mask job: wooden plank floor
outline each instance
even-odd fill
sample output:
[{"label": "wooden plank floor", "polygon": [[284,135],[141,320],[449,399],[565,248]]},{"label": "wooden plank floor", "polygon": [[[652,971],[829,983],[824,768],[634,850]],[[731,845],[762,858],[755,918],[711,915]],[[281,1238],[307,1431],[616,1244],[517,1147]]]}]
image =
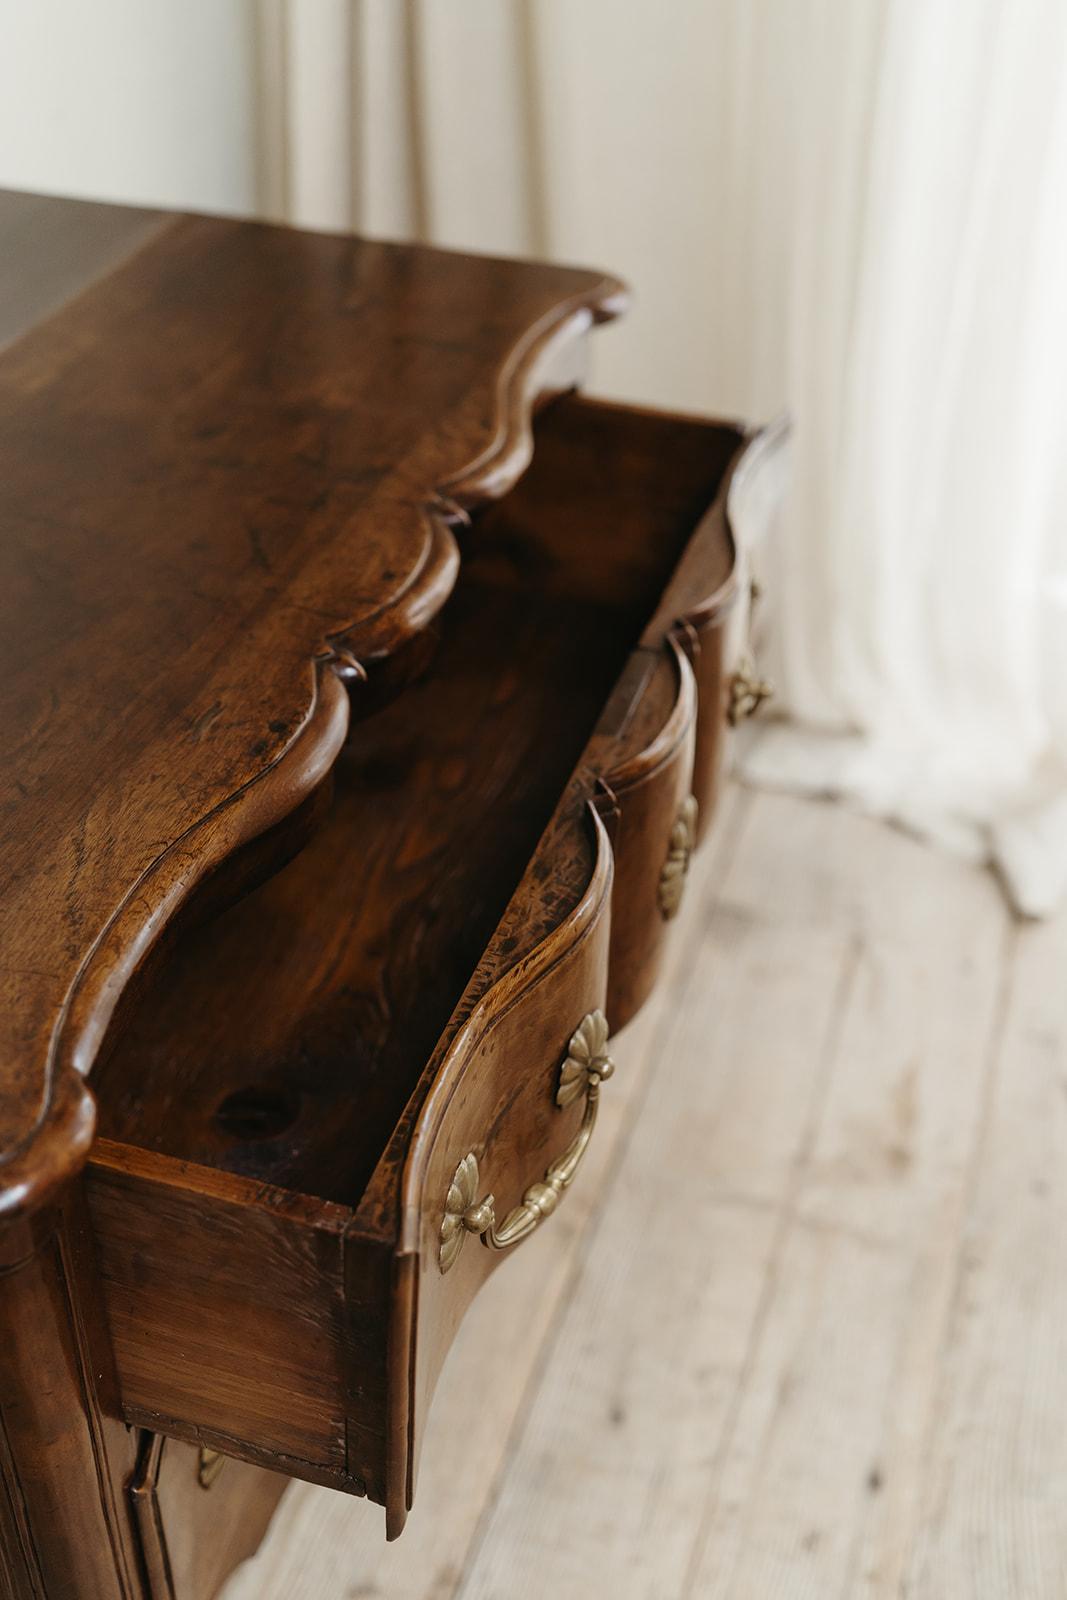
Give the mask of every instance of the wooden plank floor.
[{"label": "wooden plank floor", "polygon": [[225,1600],[761,1600],[864,1596],[864,1600],[1061,1600],[1067,1578],[1067,920],[1017,928],[989,877],[872,822],[819,803],[734,790],[693,873],[662,989],[615,1048],[617,1064],[587,1169],[552,1224],[501,1267],[464,1326],[439,1390],[421,1469],[418,1501],[402,1541],[387,1548],[379,1509],[301,1484],[289,1490],[260,1554],[230,1580]]}]

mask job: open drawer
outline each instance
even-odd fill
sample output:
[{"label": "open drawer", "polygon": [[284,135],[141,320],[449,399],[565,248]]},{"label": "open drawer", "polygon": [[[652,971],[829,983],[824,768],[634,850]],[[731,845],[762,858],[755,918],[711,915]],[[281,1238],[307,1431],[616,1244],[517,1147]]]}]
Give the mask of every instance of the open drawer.
[{"label": "open drawer", "polygon": [[495,1262],[553,1210],[578,1167],[608,1067],[605,1014],[617,1028],[650,988],[696,832],[692,794],[710,796],[723,706],[710,619],[724,617],[737,587],[724,493],[744,442],[735,428],[562,397],[539,416],[533,465],[510,495],[472,518],[455,593],[424,636],[411,683],[352,685],[352,725],[302,850],[236,903],[184,927],[123,1006],[93,1074],[101,1121],[86,1179],[125,1417],[140,1426],[387,1503],[389,1535],[399,1533],[411,1499],[418,1442],[437,1374],[462,1315]]}]

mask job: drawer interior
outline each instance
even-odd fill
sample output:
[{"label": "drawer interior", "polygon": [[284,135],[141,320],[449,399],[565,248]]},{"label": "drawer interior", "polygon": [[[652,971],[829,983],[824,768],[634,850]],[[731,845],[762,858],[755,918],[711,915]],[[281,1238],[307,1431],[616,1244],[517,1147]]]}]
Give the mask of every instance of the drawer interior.
[{"label": "drawer interior", "polygon": [[330,806],[303,851],[245,897],[179,937],[125,1008],[93,1078],[106,1138],[350,1206],[357,1204],[424,1067],[512,894],[624,666],[703,511],[713,499],[738,441],[735,430],[565,397],[546,409],[537,422],[534,464],[510,495],[473,518],[454,595],[433,628],[439,638],[427,670],[397,698],[364,717],[355,689],[352,729],[333,774]]}]

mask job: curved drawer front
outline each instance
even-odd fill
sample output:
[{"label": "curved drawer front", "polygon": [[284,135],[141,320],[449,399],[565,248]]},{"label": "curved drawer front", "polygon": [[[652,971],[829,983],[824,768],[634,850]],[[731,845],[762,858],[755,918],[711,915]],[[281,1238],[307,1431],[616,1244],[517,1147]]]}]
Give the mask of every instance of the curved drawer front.
[{"label": "curved drawer front", "polygon": [[740,434],[734,434],[735,454],[717,496],[701,517],[641,641],[647,647],[667,638],[682,649],[692,669],[696,693],[692,789],[696,802],[696,840],[699,844],[709,827],[717,799],[724,741],[723,730],[728,708],[730,653],[728,641],[734,630],[744,588],[743,555],[736,544],[727,512],[727,497],[730,475],[744,455]]},{"label": "curved drawer front", "polygon": [[762,552],[773,534],[788,479],[790,431],[788,420],[782,417],[749,437],[732,470],[726,487],[725,514],[727,529],[737,552],[738,603],[732,609],[717,645],[720,662],[721,691],[726,721],[734,727],[753,715],[774,695],[773,683],[764,675],[754,642],[753,613],[762,585]]},{"label": "curved drawer front", "polygon": [[576,1174],[595,1117],[596,1097],[606,1037],[603,1015],[607,988],[612,852],[603,824],[590,808],[596,839],[596,864],[584,897],[563,924],[484,996],[448,1052],[416,1129],[403,1178],[403,1230],[389,1354],[391,1403],[388,1450],[387,1525],[391,1537],[400,1531],[413,1492],[415,1455],[437,1376],[462,1316],[494,1265],[551,1216]]},{"label": "curved drawer front", "polygon": [[[437,1376],[462,1317],[495,1263],[552,1220],[582,1172],[610,1062],[606,1034],[623,1026],[652,989],[682,896],[699,813],[711,813],[726,688],[723,628],[740,590],[725,487],[742,440],[736,428],[564,399],[545,412],[532,468],[505,500],[473,520],[430,670],[418,675],[432,640],[420,639],[375,695],[331,770],[330,803],[306,849],[236,905],[183,933],[135,1002],[93,1077],[106,1120],[87,1173],[87,1191],[125,1421],[386,1503],[388,1534],[398,1534],[411,1501],[418,1446]],[[174,1492],[193,1493],[184,1466]]]},{"label": "curved drawer front", "polygon": [[705,836],[715,813],[720,790],[731,679],[727,662],[727,634],[739,609],[730,598],[725,605],[687,619],[677,633],[693,671],[697,690],[697,707],[695,720],[692,792],[695,800],[695,841],[698,845]]},{"label": "curved drawer front", "polygon": [[616,868],[613,895],[608,1011],[614,1028],[620,1028],[636,1013],[654,986],[663,958],[669,927],[681,904],[691,852],[694,846],[698,803],[694,795],[694,756],[697,725],[697,690],[690,661],[671,640],[657,660],[647,698],[658,698],[656,680],[668,679],[673,693],[665,719],[650,733],[644,746],[606,777],[615,813],[614,849]]}]

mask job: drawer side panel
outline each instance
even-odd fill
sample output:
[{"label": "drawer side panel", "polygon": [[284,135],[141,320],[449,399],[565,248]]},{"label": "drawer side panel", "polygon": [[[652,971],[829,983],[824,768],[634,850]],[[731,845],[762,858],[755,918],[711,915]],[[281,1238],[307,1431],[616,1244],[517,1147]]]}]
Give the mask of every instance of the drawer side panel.
[{"label": "drawer side panel", "polygon": [[[88,1192],[123,1407],[131,1414],[160,1416],[196,1434],[248,1443],[255,1451],[317,1466],[345,1469],[342,1236],[328,1206],[319,1222],[298,1214],[299,1196],[279,1205],[255,1204],[217,1192],[229,1181],[225,1175],[192,1169],[217,1191],[189,1180],[189,1168],[101,1142],[89,1167]],[[170,1182],[149,1169],[174,1168]]]}]

